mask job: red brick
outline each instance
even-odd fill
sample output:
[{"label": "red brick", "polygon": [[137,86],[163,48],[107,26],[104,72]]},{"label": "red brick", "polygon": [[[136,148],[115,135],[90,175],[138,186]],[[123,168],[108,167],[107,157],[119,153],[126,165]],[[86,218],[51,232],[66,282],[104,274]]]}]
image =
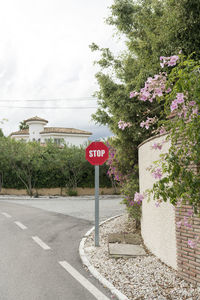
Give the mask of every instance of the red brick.
[{"label": "red brick", "polygon": [[178,272],[178,275],[182,278],[188,282],[189,282],[195,285],[197,284],[196,279],[197,278],[194,279],[187,276],[188,275],[183,272]]},{"label": "red brick", "polygon": [[189,260],[185,258],[181,257],[178,257],[177,261],[182,262],[189,262]]},{"label": "red brick", "polygon": [[190,261],[191,265],[193,265],[199,267],[200,267],[200,263],[199,263],[195,261]]},{"label": "red brick", "polygon": [[193,253],[194,255],[195,251],[195,250],[188,247],[187,249],[183,244],[183,246],[181,252],[183,250],[189,252],[189,253]]},{"label": "red brick", "polygon": [[185,254],[186,258],[188,257],[188,252],[182,249],[180,250],[181,249],[177,250],[177,254],[179,255],[179,254],[184,257]]},{"label": "red brick", "polygon": [[181,233],[181,237],[184,237],[193,238],[197,235],[193,232],[188,233],[184,231],[182,232]]},{"label": "red brick", "polygon": [[[184,268],[183,271],[188,275],[193,276],[191,277],[195,278],[195,276],[194,272],[189,270],[188,268]],[[185,266],[184,265],[184,267],[185,267]]]},{"label": "red brick", "polygon": [[196,228],[191,227],[193,228],[186,227],[188,228],[185,227],[184,228],[180,230],[180,231],[182,235],[189,234],[193,234],[193,233],[195,229]]}]

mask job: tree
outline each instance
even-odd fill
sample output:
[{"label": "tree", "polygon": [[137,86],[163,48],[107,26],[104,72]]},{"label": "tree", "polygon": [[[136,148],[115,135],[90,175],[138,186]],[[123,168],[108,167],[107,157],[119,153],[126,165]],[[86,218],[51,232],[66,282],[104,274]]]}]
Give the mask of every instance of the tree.
[{"label": "tree", "polygon": [[27,191],[28,195],[32,196],[33,192],[32,190],[35,186],[37,178],[37,171],[42,168],[42,164],[43,162],[42,157],[42,153],[43,149],[38,143],[32,142],[26,143],[22,141],[15,141],[14,139],[6,138],[2,138],[0,145],[0,151],[2,159],[1,160],[1,168],[3,171],[12,169],[15,173],[18,179],[22,182],[25,187]]},{"label": "tree", "polygon": [[[158,0],[141,0],[137,1],[129,0],[115,0],[110,8],[111,14],[107,21],[108,24],[114,26],[119,37],[125,37],[126,41],[126,50],[117,57],[114,56],[108,48],[101,48],[94,43],[90,46],[93,51],[99,51],[101,55],[100,59],[96,62],[101,70],[96,75],[99,87],[99,89],[95,94],[98,99],[98,108],[95,114],[93,114],[93,120],[97,123],[109,126],[116,138],[110,140],[110,144],[115,150],[114,159],[111,165],[115,171],[114,177],[123,187],[123,191],[126,195],[125,202],[127,206],[134,197],[134,193],[138,190],[138,145],[157,131],[157,123],[145,130],[141,125],[141,121],[148,118],[152,119],[167,119],[166,111],[164,111],[165,99],[160,99],[159,105],[153,101],[153,103],[135,98],[133,102],[129,99],[130,90],[140,90],[148,77],[152,77],[160,72],[160,56],[169,56],[177,54],[181,51],[187,55],[195,50],[195,59],[200,58],[199,35],[200,37],[200,2],[197,0],[166,0],[162,1]],[[131,128],[127,125],[131,123]]]},{"label": "tree", "polygon": [[85,151],[82,147],[70,146],[64,145],[64,146],[60,151],[59,157],[58,160],[58,165],[57,167],[65,178],[66,187],[70,190],[71,189],[76,189],[78,185],[78,184],[82,178],[84,171],[83,165],[85,162]]},{"label": "tree", "polygon": [[19,127],[20,131],[21,130],[29,129],[29,125],[27,124],[26,124],[25,120],[23,121],[21,121]]}]

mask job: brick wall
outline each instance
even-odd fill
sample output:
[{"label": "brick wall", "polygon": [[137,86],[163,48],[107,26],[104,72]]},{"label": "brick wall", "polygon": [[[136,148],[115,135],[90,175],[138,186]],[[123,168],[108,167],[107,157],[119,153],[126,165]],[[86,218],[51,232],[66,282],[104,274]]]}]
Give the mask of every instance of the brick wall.
[{"label": "brick wall", "polygon": [[[188,244],[188,239],[194,240],[196,236],[200,236],[200,218],[197,216],[192,216],[190,223],[192,226],[191,228],[187,227],[182,224],[180,228],[176,227],[177,251],[178,272],[179,276],[188,281],[194,284],[200,285],[200,241],[195,249],[191,248]],[[183,205],[179,208],[178,206],[176,209],[176,223],[184,219],[184,216],[188,217],[188,210],[192,209],[192,206],[188,205]]]}]

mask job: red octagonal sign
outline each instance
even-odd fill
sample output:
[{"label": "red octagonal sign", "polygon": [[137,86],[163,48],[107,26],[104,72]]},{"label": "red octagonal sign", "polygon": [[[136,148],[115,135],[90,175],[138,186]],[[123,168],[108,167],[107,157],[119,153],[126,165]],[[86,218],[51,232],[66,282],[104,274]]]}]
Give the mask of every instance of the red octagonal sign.
[{"label": "red octagonal sign", "polygon": [[92,142],[86,149],[86,160],[88,160],[90,164],[95,165],[102,165],[109,157],[109,150],[107,146],[102,142]]}]

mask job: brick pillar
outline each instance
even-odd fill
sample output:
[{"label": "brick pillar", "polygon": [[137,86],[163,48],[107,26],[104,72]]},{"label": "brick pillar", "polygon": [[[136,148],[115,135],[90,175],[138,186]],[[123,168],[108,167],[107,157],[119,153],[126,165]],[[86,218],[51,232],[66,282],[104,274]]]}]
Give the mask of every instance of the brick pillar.
[{"label": "brick pillar", "polygon": [[[191,248],[188,244],[188,239],[194,240],[196,236],[200,235],[200,218],[197,216],[193,216],[190,223],[192,226],[191,228],[187,227],[182,224],[180,228],[176,227],[177,252],[178,273],[180,277],[193,284],[196,284],[200,286],[200,241],[195,249]],[[187,211],[193,208],[189,205],[184,205],[176,208],[176,222],[183,221],[184,216],[188,217]]]}]

